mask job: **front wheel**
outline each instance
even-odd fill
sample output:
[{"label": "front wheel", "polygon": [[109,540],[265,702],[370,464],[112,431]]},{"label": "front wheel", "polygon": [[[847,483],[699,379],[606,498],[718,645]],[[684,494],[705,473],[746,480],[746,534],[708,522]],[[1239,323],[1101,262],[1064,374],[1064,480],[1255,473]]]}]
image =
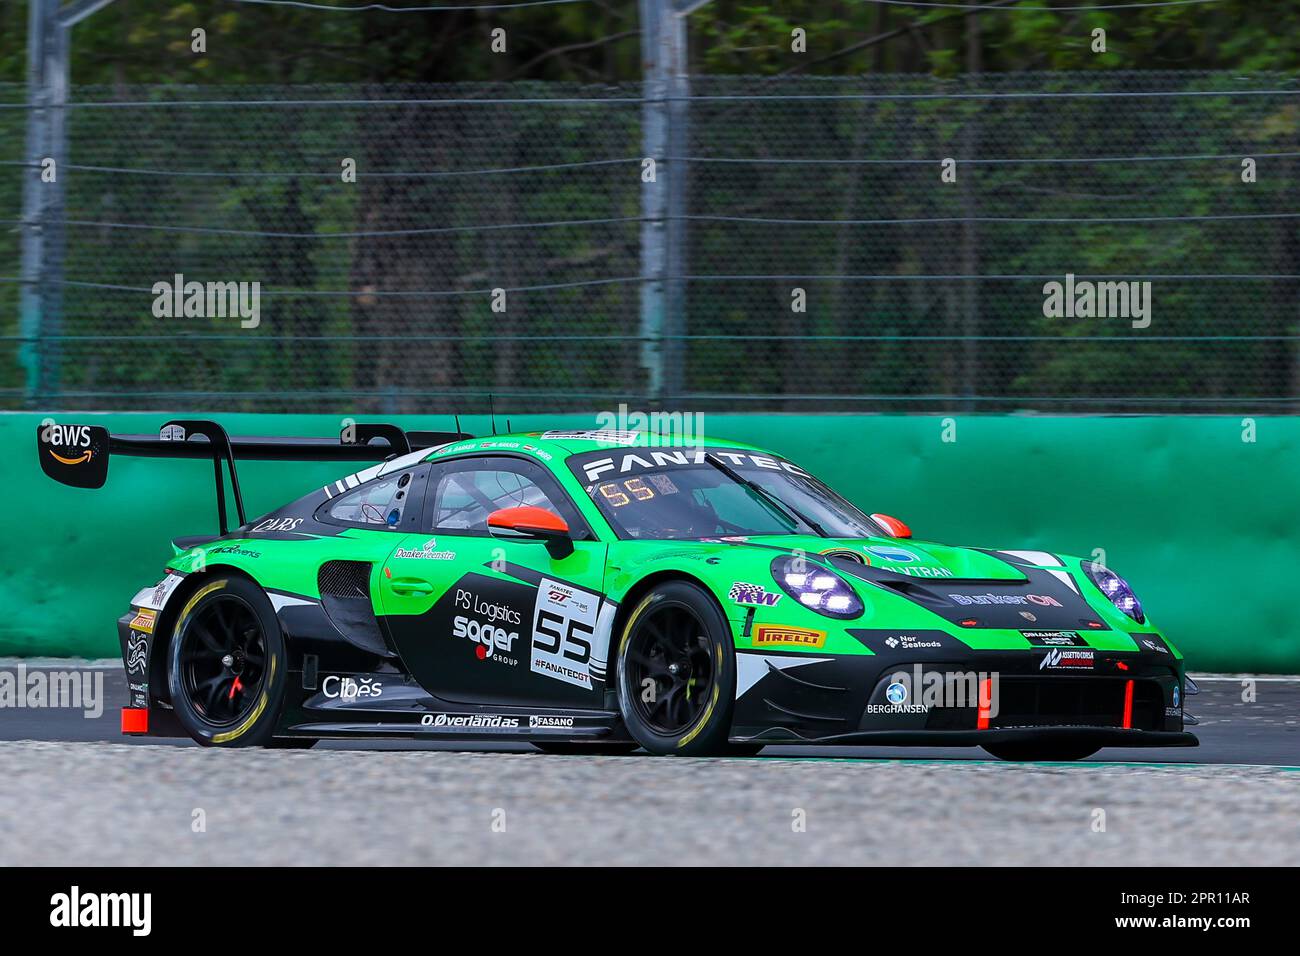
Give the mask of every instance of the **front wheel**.
[{"label": "front wheel", "polygon": [[286,673],[284,640],[272,607],[264,592],[249,580],[234,576],[207,582],[189,598],[174,627],[168,655],[168,679],[172,703],[178,720],[198,743],[207,746],[250,746],[271,744],[283,701]]},{"label": "front wheel", "polygon": [[983,749],[996,758],[1007,761],[1026,762],[1065,762],[1081,760],[1095,754],[1100,748],[1092,745],[1079,743],[1044,741],[1045,742],[989,744],[983,745]]},{"label": "front wheel", "polygon": [[734,701],[735,679],[735,651],[726,617],[707,591],[688,581],[670,581],[652,589],[631,613],[620,640],[617,662],[620,711],[630,735],[649,753],[663,755],[701,756],[726,754]]}]

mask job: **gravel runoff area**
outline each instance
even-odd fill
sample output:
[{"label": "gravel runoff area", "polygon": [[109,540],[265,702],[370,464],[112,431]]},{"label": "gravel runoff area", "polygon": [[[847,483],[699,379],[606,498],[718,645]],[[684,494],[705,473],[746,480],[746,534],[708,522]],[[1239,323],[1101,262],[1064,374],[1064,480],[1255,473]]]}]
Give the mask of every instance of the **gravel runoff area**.
[{"label": "gravel runoff area", "polygon": [[1075,765],[758,758],[708,760],[453,752],[210,750],[97,743],[11,742],[0,745],[1,865],[162,865],[579,864],[608,865],[739,864],[1254,865],[1300,864],[1300,771],[1230,766]]}]

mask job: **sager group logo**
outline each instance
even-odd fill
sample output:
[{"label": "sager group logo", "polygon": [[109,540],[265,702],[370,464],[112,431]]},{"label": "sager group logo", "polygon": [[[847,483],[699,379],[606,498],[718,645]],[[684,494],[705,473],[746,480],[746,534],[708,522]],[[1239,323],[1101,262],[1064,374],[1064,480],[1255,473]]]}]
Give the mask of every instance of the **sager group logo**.
[{"label": "sager group logo", "polygon": [[151,894],[146,892],[95,893],[82,891],[74,884],[67,893],[55,893],[51,898],[50,925],[57,928],[96,928],[121,927],[130,928],[134,936],[148,936],[151,931]]}]

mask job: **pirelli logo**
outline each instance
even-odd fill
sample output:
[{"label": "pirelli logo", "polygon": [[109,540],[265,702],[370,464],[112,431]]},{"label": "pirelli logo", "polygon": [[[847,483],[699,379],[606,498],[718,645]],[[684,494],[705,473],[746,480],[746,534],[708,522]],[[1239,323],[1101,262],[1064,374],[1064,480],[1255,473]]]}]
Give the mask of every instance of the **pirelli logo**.
[{"label": "pirelli logo", "polygon": [[826,640],[826,632],[795,627],[785,626],[759,625],[755,630],[753,640],[754,646],[793,646],[811,648],[822,648]]}]

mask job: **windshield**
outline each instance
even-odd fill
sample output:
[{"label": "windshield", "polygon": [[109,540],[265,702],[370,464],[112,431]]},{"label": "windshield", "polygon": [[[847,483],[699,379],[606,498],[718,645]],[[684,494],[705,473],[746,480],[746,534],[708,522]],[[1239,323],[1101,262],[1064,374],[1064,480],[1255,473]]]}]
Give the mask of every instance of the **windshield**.
[{"label": "windshield", "polygon": [[643,539],[678,539],[783,534],[813,534],[831,537],[867,537],[884,535],[884,531],[859,510],[796,465],[774,456],[722,448],[664,449],[630,448],[573,455],[568,461],[584,488],[620,537]]}]

